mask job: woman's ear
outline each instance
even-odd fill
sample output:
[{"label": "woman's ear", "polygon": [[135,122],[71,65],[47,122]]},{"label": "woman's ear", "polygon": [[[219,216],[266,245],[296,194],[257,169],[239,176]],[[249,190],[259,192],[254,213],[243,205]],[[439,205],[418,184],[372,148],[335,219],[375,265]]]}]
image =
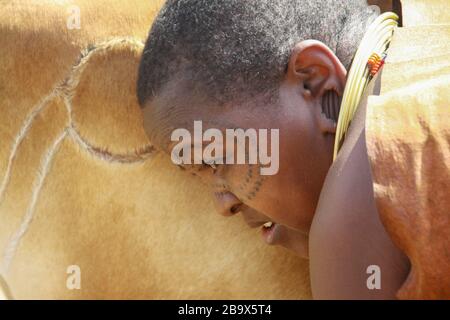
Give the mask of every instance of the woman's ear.
[{"label": "woman's ear", "polygon": [[288,77],[293,80],[302,81],[305,89],[310,91],[312,97],[317,97],[324,94],[324,92],[331,90],[335,90],[338,94],[342,95],[345,85],[347,72],[345,68],[330,48],[321,42],[316,40],[305,40],[295,45],[290,58],[288,69]]},{"label": "woman's ear", "polygon": [[315,102],[319,102],[314,104],[319,108],[316,111],[317,119],[322,131],[327,132],[334,133],[340,106],[340,101],[345,87],[347,72],[344,66],[330,48],[321,42],[316,40],[305,40],[295,45],[290,58],[287,73],[287,77],[290,82],[293,82],[301,88],[302,94],[306,101]]}]

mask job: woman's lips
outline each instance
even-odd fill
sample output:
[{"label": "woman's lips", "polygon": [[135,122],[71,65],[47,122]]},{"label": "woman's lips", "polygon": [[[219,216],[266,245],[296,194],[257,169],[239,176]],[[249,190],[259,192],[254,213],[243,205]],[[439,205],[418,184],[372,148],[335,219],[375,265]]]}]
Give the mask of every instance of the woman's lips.
[{"label": "woman's lips", "polygon": [[265,243],[269,245],[280,245],[295,252],[299,256],[304,258],[308,258],[308,234],[304,233],[300,231],[289,228],[285,226],[266,220],[268,222],[263,222],[260,215],[255,218],[254,216],[244,215],[244,218],[247,224],[252,228],[261,228],[262,237]]},{"label": "woman's lips", "polygon": [[309,257],[308,248],[308,244],[309,240],[308,235],[303,233],[286,227],[282,225],[277,224],[273,224],[268,228],[262,226],[262,235],[265,242],[269,245],[280,245],[286,248],[295,252],[299,256],[306,259]]},{"label": "woman's lips", "polygon": [[240,212],[246,222],[250,228],[261,228],[263,240],[270,245],[274,245],[279,244],[283,237],[281,235],[285,229],[282,225],[280,225],[269,220],[270,218],[253,209],[246,206],[240,207]]},{"label": "woman's lips", "polygon": [[281,226],[275,223],[271,223],[270,227],[267,224],[262,226],[262,236],[265,242],[269,245],[276,245],[278,241],[280,238]]}]

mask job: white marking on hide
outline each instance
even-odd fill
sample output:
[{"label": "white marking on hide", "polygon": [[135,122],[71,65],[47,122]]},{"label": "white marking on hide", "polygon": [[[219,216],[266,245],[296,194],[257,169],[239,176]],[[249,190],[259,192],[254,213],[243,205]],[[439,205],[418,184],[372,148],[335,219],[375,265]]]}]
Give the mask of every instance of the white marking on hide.
[{"label": "white marking on hide", "polygon": [[42,101],[37,104],[37,106],[31,109],[32,111],[27,117],[18,134],[14,140],[4,177],[0,186],[0,202],[2,201],[6,189],[10,181],[13,163],[17,153],[19,147],[30,129],[33,122],[37,116],[48,104],[57,94],[58,89],[54,89],[50,94],[45,97]]},{"label": "white marking on hide", "polygon": [[70,136],[79,146],[93,156],[107,162],[125,164],[130,164],[143,162],[150,157],[155,150],[151,144],[146,145],[132,153],[126,153],[122,154],[118,153],[113,153],[104,148],[97,147],[88,142],[78,131],[72,117],[72,98],[78,86],[82,74],[87,66],[88,62],[95,53],[106,51],[117,45],[126,44],[132,47],[143,48],[145,44],[139,40],[131,38],[116,38],[111,40],[96,44],[82,51],[82,55],[79,62],[72,68],[72,71],[65,81],[61,91],[69,117],[69,122],[70,124],[68,130]]},{"label": "white marking on hide", "polygon": [[11,238],[5,249],[2,262],[0,269],[0,274],[5,274],[8,272],[10,265],[19,245],[21,239],[28,229],[33,219],[36,205],[39,195],[50,169],[55,154],[64,139],[67,135],[67,130],[63,130],[65,131],[57,138],[53,144],[47,151],[41,161],[41,163],[37,177],[35,181],[30,203],[21,224],[19,228]]},{"label": "white marking on hide", "polygon": [[137,163],[143,162],[151,156],[154,151],[154,147],[152,145],[148,145],[144,146],[141,150],[137,151],[133,154],[125,154],[111,153],[105,149],[101,149],[90,144],[87,140],[82,137],[75,127],[74,123],[72,119],[72,107],[70,97],[64,94],[64,101],[67,111],[69,115],[69,120],[70,124],[68,128],[68,132],[71,138],[83,149],[93,156],[107,162],[114,163],[128,164]]},{"label": "white marking on hide", "polygon": [[126,164],[139,163],[143,162],[147,159],[153,154],[154,148],[151,146],[145,147],[141,152],[137,152],[134,154],[113,154],[108,151],[97,148],[93,146],[83,139],[72,125],[68,130],[70,137],[83,149],[93,156],[107,162],[114,163]]},{"label": "white marking on hide", "polygon": [[95,157],[110,163],[130,164],[143,162],[150,157],[155,150],[152,145],[148,145],[137,151],[133,154],[114,154],[106,150],[102,150],[92,145],[81,136],[76,129],[72,117],[72,112],[71,99],[78,86],[79,80],[81,75],[93,53],[99,51],[106,51],[119,44],[126,44],[140,48],[145,47],[142,41],[131,38],[116,38],[93,46],[93,50],[88,48],[82,52],[81,58],[73,67],[70,73],[65,80],[33,108],[31,112],[25,120],[18,134],[14,140],[4,177],[0,185],[0,204],[3,199],[7,187],[10,181],[13,163],[16,157],[19,148],[22,142],[27,135],[35,119],[44,109],[53,98],[58,97],[63,98],[65,106],[67,109],[69,120],[69,126],[64,129],[64,131],[47,151],[42,159],[32,192],[30,203],[19,228],[9,240],[5,248],[2,261],[0,267],[0,274],[6,274],[10,266],[21,240],[27,231],[33,219],[35,208],[39,195],[51,166],[52,161],[55,154],[63,140],[68,136],[82,148]]}]

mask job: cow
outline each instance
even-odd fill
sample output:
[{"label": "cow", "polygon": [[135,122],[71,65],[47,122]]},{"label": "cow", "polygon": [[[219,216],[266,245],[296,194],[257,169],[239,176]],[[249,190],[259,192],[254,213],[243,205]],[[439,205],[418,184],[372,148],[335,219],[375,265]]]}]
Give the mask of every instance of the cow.
[{"label": "cow", "polygon": [[204,185],[196,178],[176,168],[168,157],[156,149],[143,131],[142,116],[135,93],[137,70],[145,39],[153,18],[164,1],[111,1],[101,0],[57,1],[11,0],[0,3],[0,271],[14,298],[25,299],[266,299],[307,299],[311,297],[307,262],[280,248],[269,247],[262,243],[257,231],[251,230],[240,219],[223,219],[216,215]]}]

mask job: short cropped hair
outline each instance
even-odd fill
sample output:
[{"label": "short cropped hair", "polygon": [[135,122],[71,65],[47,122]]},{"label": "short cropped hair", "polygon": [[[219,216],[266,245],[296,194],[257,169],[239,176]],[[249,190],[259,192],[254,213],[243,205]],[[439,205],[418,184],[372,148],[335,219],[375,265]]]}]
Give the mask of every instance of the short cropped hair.
[{"label": "short cropped hair", "polygon": [[244,99],[269,92],[274,92],[285,74],[291,52],[295,44],[305,39],[315,39],[321,41],[331,48],[344,65],[348,67],[368,25],[380,13],[373,7],[368,7],[366,0],[168,0],[155,20],[146,43],[139,69],[137,92],[139,102],[142,106],[150,99],[157,95],[159,90],[174,77],[183,77],[202,90],[207,97],[219,103],[225,103],[240,98]]}]

